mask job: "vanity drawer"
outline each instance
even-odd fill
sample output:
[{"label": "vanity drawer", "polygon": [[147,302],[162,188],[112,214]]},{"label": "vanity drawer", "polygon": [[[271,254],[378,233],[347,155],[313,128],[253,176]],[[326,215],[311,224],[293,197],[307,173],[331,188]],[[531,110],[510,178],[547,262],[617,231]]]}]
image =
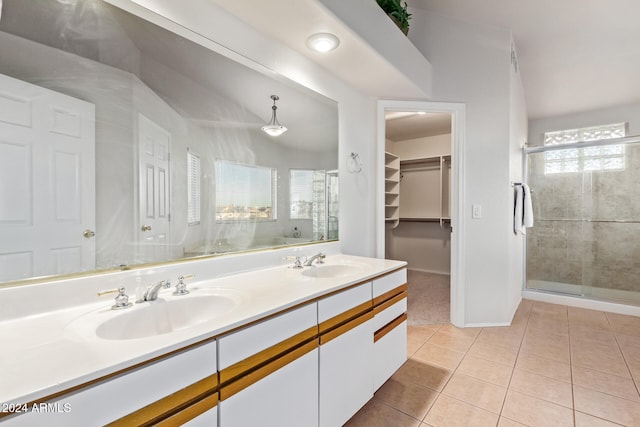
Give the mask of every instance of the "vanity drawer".
[{"label": "vanity drawer", "polygon": [[[291,343],[291,347],[313,336],[317,336],[317,303],[311,303],[270,318],[218,338],[218,356],[219,370],[221,371],[267,349],[272,348],[278,344],[285,343],[293,337],[299,336],[298,343]],[[221,378],[221,382],[226,382],[226,378]]]},{"label": "vanity drawer", "polygon": [[387,308],[378,312],[376,310],[373,322],[373,330],[376,331],[388,324],[398,317],[407,312],[407,301],[406,294],[401,294],[398,301],[393,304]]},{"label": "vanity drawer", "polygon": [[41,425],[66,427],[72,425],[105,425],[150,405],[197,383],[199,387],[212,392],[217,389],[218,383],[216,368],[216,342],[212,341],[125,371],[101,380],[97,380],[46,401],[48,408],[42,412],[30,412],[20,415],[3,418],[2,422],[9,426],[28,426]]},{"label": "vanity drawer", "polygon": [[[318,322],[320,325],[320,333],[329,328],[325,325],[338,322],[340,317],[345,317],[344,321],[354,317],[363,312],[372,308],[371,295],[371,281],[357,286],[319,300],[318,303]],[[350,317],[349,313],[354,313]]]},{"label": "vanity drawer", "polygon": [[406,268],[402,268],[402,269],[392,272],[380,277],[373,280],[373,295],[374,301],[378,298],[400,286],[406,285],[407,281],[407,272]]}]

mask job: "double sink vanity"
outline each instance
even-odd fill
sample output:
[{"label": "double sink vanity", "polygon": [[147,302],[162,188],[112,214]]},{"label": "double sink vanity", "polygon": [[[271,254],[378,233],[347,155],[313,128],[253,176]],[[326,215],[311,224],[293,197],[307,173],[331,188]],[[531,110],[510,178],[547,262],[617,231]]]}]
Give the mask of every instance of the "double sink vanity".
[{"label": "double sink vanity", "polygon": [[[404,262],[344,255],[333,253],[296,268],[296,261],[283,260],[248,271],[218,274],[213,260],[203,260],[171,266],[139,278],[124,291],[133,294],[129,301],[116,300],[128,308],[112,309],[114,296],[97,298],[94,284],[89,292],[72,280],[59,289],[60,301],[26,309],[11,308],[12,317],[0,321],[2,377],[0,391],[0,424],[11,426],[58,425],[201,425],[229,427],[257,425],[278,426],[341,426],[371,398],[375,392],[406,359],[406,271]],[[0,289],[0,303],[6,307],[21,296],[10,294],[30,288],[34,296],[43,285],[43,297],[56,294],[52,284],[36,284],[22,287]],[[133,303],[137,284],[150,278],[172,281],[171,289],[159,283],[151,300]],[[179,274],[190,279],[180,281],[181,292],[175,292]]]}]

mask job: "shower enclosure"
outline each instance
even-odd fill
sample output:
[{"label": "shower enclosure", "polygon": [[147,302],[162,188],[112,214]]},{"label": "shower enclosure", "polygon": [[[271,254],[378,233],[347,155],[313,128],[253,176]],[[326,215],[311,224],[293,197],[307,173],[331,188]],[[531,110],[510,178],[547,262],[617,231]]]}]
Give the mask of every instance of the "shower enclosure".
[{"label": "shower enclosure", "polygon": [[525,148],[526,180],[531,189],[535,222],[533,227],[526,231],[526,289],[575,295],[589,298],[640,305],[640,137],[620,138]]}]

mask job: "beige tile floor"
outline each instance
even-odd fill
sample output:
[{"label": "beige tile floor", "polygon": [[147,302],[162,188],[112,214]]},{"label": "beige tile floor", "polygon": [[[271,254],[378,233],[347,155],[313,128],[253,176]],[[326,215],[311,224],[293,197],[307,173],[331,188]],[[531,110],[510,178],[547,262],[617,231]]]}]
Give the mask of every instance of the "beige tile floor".
[{"label": "beige tile floor", "polygon": [[510,327],[459,329],[449,324],[439,325],[410,326],[408,330],[408,361],[375,394],[368,403],[345,426],[387,427],[492,426],[506,427],[517,426],[640,426],[640,318],[523,300]]}]

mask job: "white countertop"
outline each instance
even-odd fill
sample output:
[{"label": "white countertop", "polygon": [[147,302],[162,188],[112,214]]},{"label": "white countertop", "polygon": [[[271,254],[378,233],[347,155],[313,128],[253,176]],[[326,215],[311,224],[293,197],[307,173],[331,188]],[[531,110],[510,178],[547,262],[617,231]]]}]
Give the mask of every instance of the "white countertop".
[{"label": "white countertop", "polygon": [[160,291],[158,299],[187,298],[212,291],[223,292],[233,296],[239,302],[236,307],[211,321],[168,333],[140,339],[108,340],[78,332],[78,327],[88,318],[117,316],[151,302],[136,304],[132,309],[110,310],[111,299],[4,321],[0,322],[0,367],[0,403],[28,403],[134,365],[228,331],[334,291],[405,266],[406,262],[342,255],[331,255],[326,258],[326,265],[339,264],[354,264],[354,274],[344,274],[340,277],[323,278],[306,276],[301,273],[314,267],[297,270],[283,265],[189,283],[190,294],[184,297],[172,297],[173,288]]}]

